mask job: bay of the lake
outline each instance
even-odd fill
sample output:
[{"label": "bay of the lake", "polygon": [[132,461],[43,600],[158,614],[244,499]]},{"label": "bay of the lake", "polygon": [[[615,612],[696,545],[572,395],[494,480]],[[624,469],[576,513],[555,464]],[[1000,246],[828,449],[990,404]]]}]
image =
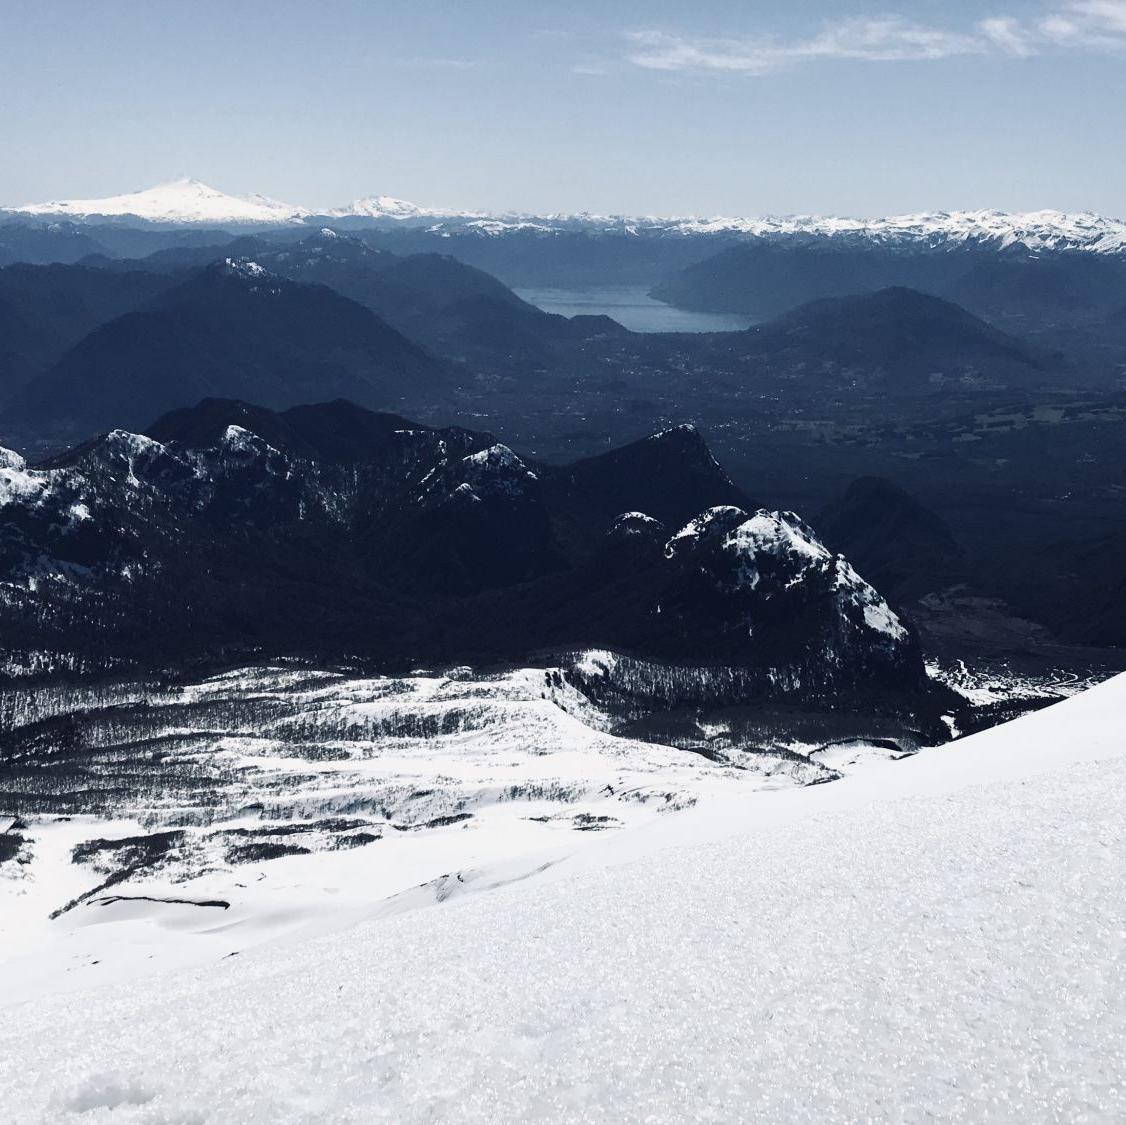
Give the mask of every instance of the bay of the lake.
[{"label": "bay of the lake", "polygon": [[547,312],[571,317],[577,315],[607,315],[632,331],[647,333],[669,332],[694,333],[745,330],[754,322],[751,318],[735,314],[697,312],[675,308],[650,297],[645,287],[600,287],[584,289],[546,288],[522,288],[514,291],[524,300]]}]

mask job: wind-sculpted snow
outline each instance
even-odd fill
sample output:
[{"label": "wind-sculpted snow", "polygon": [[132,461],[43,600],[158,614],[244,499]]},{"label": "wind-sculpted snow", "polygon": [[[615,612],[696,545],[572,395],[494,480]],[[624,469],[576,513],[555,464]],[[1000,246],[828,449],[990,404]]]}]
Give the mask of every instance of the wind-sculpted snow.
[{"label": "wind-sculpted snow", "polygon": [[[1126,834],[1126,746],[1120,736],[1126,677],[1052,708],[945,748],[869,767],[835,784],[768,793],[734,792],[612,837],[593,832],[582,851],[460,870],[410,893],[376,918],[341,913],[321,938],[252,949],[235,904],[181,894],[96,907],[115,923],[71,930],[71,963],[47,988],[35,981],[36,958],[29,955],[7,979],[31,1002],[10,1007],[0,1034],[0,1101],[26,1121],[225,1122],[432,1120],[1116,1121],[1126,1113],[1120,1066],[1126,1050],[1126,977],[1121,956]],[[114,958],[85,966],[80,951],[97,930],[129,935],[134,966],[164,943],[212,942],[207,964],[149,979]],[[105,985],[80,997],[50,995],[68,975],[91,986],[100,976]],[[374,854],[378,844],[346,853],[352,860]]]}]

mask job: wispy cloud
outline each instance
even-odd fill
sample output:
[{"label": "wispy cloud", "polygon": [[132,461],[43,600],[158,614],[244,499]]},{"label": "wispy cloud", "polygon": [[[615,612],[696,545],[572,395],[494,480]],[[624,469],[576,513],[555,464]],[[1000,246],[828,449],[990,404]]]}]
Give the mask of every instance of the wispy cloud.
[{"label": "wispy cloud", "polygon": [[1016,57],[1029,57],[1037,52],[1036,36],[1030,33],[1020,20],[1010,17],[992,17],[980,21],[977,27],[987,46]]},{"label": "wispy cloud", "polygon": [[658,70],[706,70],[762,74],[818,59],[841,58],[881,61],[943,58],[960,54],[980,53],[984,48],[980,40],[974,36],[918,25],[898,17],[854,20],[824,27],[814,37],[785,41],[770,37],[694,39],[658,31],[638,31],[628,34],[633,46],[628,59],[638,66]]},{"label": "wispy cloud", "polygon": [[1106,50],[1116,50],[1126,48],[1126,0],[1077,0],[1061,10],[1047,14],[1036,24],[1036,30],[1045,42],[1058,46]]},{"label": "wispy cloud", "polygon": [[1053,49],[1126,50],[1126,0],[1075,0],[1031,20],[998,13],[964,28],[952,28],[919,23],[896,14],[826,23],[809,36],[787,39],[767,35],[696,37],[659,30],[645,29],[628,32],[627,62],[646,69],[675,72],[704,71],[761,75],[817,61],[839,59],[875,62],[928,61],[975,55],[1000,55],[1025,58]]},{"label": "wispy cloud", "polygon": [[451,57],[414,57],[406,60],[406,65],[416,68],[425,69],[429,68],[445,70],[471,70],[482,66],[482,60],[478,59]]}]

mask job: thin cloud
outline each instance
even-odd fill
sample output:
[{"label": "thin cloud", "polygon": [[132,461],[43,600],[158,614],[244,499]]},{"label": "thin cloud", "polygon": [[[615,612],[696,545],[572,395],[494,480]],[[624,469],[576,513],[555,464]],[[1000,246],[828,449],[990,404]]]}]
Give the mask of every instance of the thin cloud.
[{"label": "thin cloud", "polygon": [[416,57],[405,60],[408,66],[416,68],[428,68],[450,70],[471,70],[482,66],[482,60],[465,58],[449,57]]},{"label": "thin cloud", "polygon": [[1117,33],[1126,37],[1126,0],[1084,0],[1070,5],[1077,18],[1086,20],[1100,26],[1105,30]]},{"label": "thin cloud", "polygon": [[1059,11],[1050,13],[1040,20],[1036,29],[1045,42],[1054,46],[1100,50],[1126,50],[1126,0],[1078,0]]},{"label": "thin cloud", "polygon": [[635,31],[627,36],[634,46],[627,59],[636,65],[653,70],[705,70],[764,74],[805,62],[835,58],[874,61],[901,61],[917,59],[937,59],[983,51],[982,42],[973,36],[920,25],[897,17],[854,20],[825,27],[811,38],[787,41],[767,37],[694,39],[658,31]]},{"label": "thin cloud", "polygon": [[627,32],[627,61],[644,69],[675,72],[695,71],[763,75],[818,61],[851,60],[874,62],[932,61],[956,57],[1000,55],[1025,59],[1052,48],[1107,50],[1126,49],[1126,0],[1076,0],[1031,21],[1001,14],[982,19],[966,30],[921,24],[898,15],[853,19],[823,25],[813,36],[787,39],[764,35],[754,36],[696,37],[649,29]]},{"label": "thin cloud", "polygon": [[979,21],[978,30],[992,46],[1004,53],[1017,57],[1028,57],[1039,52],[1034,37],[1019,20],[1008,17],[995,17]]}]

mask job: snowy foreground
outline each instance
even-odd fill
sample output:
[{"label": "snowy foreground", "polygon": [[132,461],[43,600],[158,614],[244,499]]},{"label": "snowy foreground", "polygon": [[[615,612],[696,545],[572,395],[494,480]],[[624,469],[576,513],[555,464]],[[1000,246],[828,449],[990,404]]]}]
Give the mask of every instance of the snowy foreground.
[{"label": "snowy foreground", "polygon": [[1126,1119],[1126,677],[1119,677],[1058,705],[980,735],[812,787],[722,793],[685,811],[604,835],[545,868],[530,857],[465,882],[451,876],[448,893],[404,897],[385,915],[314,937],[295,935],[250,947],[221,914],[212,925],[238,954],[78,992],[53,990],[4,1006],[0,1045],[0,1101],[12,1121],[217,1122],[502,1120],[835,1120],[1110,1121]]}]

